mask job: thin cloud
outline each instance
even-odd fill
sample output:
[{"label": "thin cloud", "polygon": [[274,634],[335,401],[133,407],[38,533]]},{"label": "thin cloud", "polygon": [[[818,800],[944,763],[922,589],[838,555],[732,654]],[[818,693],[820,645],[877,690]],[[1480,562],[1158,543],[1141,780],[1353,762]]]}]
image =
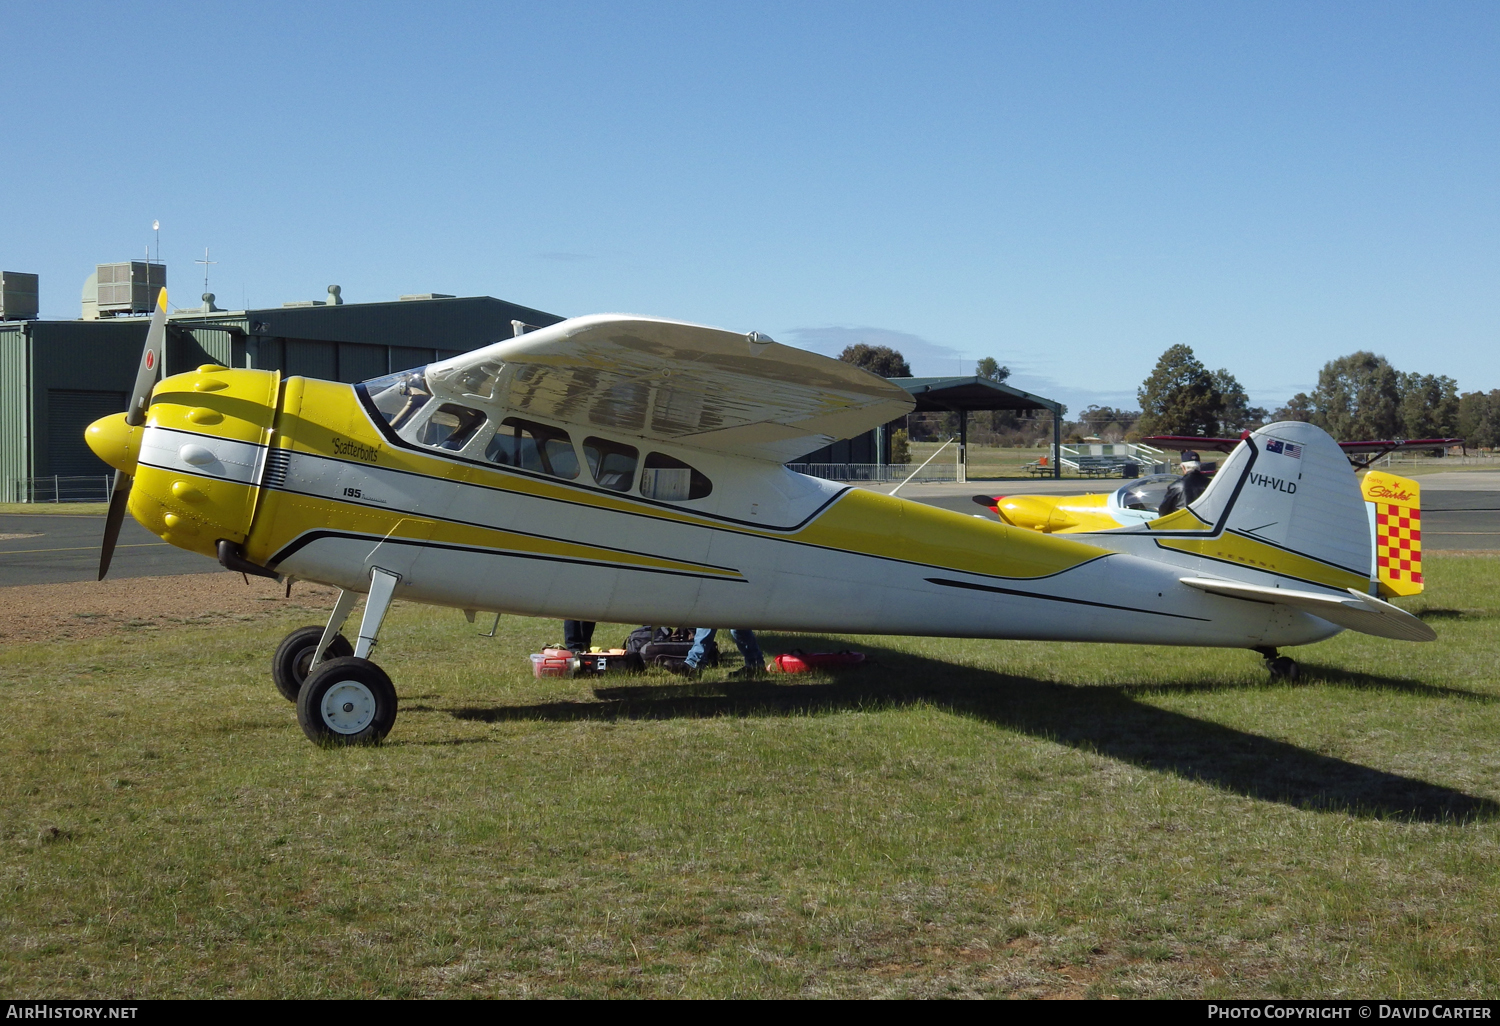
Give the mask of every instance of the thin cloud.
[{"label": "thin cloud", "polygon": [[901,353],[917,376],[972,374],[974,361],[961,351],[909,333],[872,327],[794,328],[784,333],[789,344],[835,358],[848,346],[860,343],[891,348]]}]

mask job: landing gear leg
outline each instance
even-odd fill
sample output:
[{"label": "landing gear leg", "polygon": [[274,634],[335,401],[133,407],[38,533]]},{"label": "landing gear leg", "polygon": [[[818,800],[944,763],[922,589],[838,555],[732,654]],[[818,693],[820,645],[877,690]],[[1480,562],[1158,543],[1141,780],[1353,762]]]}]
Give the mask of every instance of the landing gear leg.
[{"label": "landing gear leg", "polygon": [[[310,740],[320,744],[345,745],[378,742],[391,730],[397,715],[397,694],[387,674],[369,659],[400,576],[376,567],[371,574],[371,583],[353,656],[326,659],[313,667],[297,697],[298,722]],[[353,598],[347,591],[340,596],[323,639],[328,642],[347,617]]]},{"label": "landing gear leg", "polygon": [[400,580],[400,576],[377,567],[371,571],[371,584],[354,653],[355,657],[366,659],[377,642],[377,636],[392,599],[396,583]]},{"label": "landing gear leg", "polygon": [[[330,651],[329,647],[340,632],[358,596],[356,592],[344,590],[340,593],[308,668],[308,672],[316,668]],[[337,653],[341,655],[353,655],[352,651],[348,653]]]},{"label": "landing gear leg", "polygon": [[1258,647],[1253,650],[1262,655],[1272,680],[1285,680],[1293,683],[1300,677],[1300,667],[1298,663],[1289,657],[1279,655],[1277,649],[1273,647]]}]

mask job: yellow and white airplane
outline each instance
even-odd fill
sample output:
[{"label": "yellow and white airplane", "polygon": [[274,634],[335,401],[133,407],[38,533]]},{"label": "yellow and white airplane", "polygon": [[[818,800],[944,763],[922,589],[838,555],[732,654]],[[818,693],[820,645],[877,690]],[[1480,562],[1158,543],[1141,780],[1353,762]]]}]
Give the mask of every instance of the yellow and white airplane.
[{"label": "yellow and white airplane", "polygon": [[[1111,492],[1065,496],[1043,495],[974,496],[974,501],[990,509],[1005,524],[1049,534],[1083,535],[1152,523],[1161,519],[1158,510],[1175,475],[1167,474],[1129,480]],[[1370,470],[1359,481],[1375,555],[1371,580],[1371,594],[1386,597],[1417,595],[1422,592],[1420,483],[1384,472]]]},{"label": "yellow and white airplane", "polygon": [[[311,740],[338,743],[378,740],[393,727],[398,694],[370,656],[394,598],[478,611],[617,622],[713,624],[757,629],[1240,647],[1262,652],[1282,674],[1296,669],[1276,648],[1315,642],[1346,628],[1409,641],[1435,637],[1423,621],[1368,593],[1374,559],[1358,484],[1334,442],[1309,424],[1272,424],[1244,440],[1193,507],[1155,522],[1072,537],[1047,535],[793,473],[783,461],[903,415],[913,403],[902,389],[856,367],[746,334],[658,319],[612,315],[575,318],[438,363],[354,385],[213,365],[153,383],[165,334],[165,295],[152,323],[131,409],[89,426],[88,443],[118,471],[101,562],[102,578],[125,510],[162,539],[248,573],[331,584],[342,590],[326,626],[302,628],[282,642],[272,672]],[[359,595],[367,597],[354,645],[339,634]]]}]

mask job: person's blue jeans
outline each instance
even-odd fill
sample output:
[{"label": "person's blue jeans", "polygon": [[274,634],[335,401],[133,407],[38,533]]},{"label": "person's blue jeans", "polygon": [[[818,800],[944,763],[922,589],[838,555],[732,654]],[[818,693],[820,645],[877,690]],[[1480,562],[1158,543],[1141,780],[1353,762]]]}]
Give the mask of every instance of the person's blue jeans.
[{"label": "person's blue jeans", "polygon": [[595,623],[575,620],[564,620],[564,647],[576,654],[587,653],[591,646]]},{"label": "person's blue jeans", "polygon": [[[764,658],[753,631],[749,630],[731,630],[730,635],[745,661],[747,666],[760,667],[764,666]],[[685,661],[688,666],[697,670],[705,656],[705,647],[708,641],[714,638],[717,628],[698,628],[695,633],[694,644]]]}]

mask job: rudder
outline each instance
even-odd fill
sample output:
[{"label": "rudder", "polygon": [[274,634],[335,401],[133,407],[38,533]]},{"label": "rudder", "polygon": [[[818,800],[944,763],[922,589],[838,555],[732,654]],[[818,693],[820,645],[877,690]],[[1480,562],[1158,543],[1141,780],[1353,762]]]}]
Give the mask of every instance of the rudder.
[{"label": "rudder", "polygon": [[1421,534],[1420,485],[1415,481],[1379,471],[1368,471],[1362,483],[1362,493],[1368,507],[1375,552],[1375,579],[1381,596],[1386,598],[1419,594],[1423,591]]}]

